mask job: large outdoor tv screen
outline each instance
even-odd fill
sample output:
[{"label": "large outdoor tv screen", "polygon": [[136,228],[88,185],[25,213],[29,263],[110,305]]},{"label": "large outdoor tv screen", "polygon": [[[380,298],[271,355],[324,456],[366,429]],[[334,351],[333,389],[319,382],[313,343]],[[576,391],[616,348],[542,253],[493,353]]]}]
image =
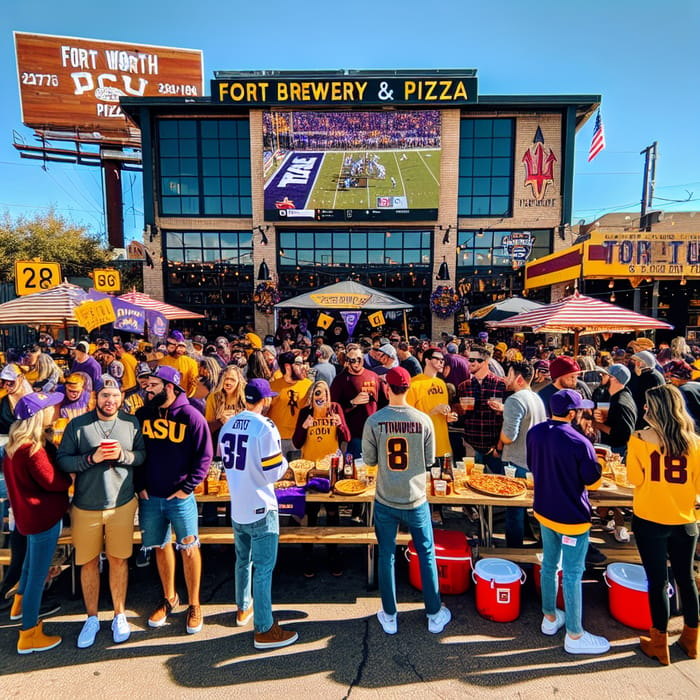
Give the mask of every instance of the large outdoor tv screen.
[{"label": "large outdoor tv screen", "polygon": [[398,111],[338,112],[302,111],[268,111],[263,114],[264,173],[265,179],[265,219],[272,221],[299,220],[334,221],[401,220],[429,220],[438,218],[441,148],[440,112],[436,110],[404,110]]}]

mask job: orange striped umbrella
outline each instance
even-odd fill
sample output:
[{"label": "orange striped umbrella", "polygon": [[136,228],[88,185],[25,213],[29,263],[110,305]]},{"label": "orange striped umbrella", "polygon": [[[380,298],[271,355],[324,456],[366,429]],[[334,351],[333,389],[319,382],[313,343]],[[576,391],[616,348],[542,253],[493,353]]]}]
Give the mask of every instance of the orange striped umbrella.
[{"label": "orange striped umbrella", "polygon": [[79,286],[64,282],[48,290],[16,298],[0,305],[0,325],[79,325],[74,312],[76,307],[88,298],[86,292]]}]

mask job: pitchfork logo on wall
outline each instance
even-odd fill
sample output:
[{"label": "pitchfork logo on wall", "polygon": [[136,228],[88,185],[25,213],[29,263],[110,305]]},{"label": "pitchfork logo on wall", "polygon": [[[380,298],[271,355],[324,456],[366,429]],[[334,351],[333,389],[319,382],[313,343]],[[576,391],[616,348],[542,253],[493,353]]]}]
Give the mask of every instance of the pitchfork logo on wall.
[{"label": "pitchfork logo on wall", "polygon": [[530,186],[533,194],[533,200],[527,199],[520,199],[520,206],[554,206],[555,198],[545,199],[545,194],[549,185],[553,185],[554,179],[554,164],[558,161],[551,148],[545,147],[543,133],[538,125],[534,138],[533,144],[524,154],[521,161],[525,170],[525,187]]}]

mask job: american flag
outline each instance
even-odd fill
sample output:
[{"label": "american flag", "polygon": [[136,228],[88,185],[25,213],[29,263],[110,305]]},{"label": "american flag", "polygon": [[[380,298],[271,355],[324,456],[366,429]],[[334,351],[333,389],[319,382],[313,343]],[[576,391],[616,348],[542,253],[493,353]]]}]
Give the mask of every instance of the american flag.
[{"label": "american flag", "polygon": [[604,129],[600,111],[600,108],[597,113],[593,134],[588,156],[588,162],[592,161],[605,147],[605,140]]}]

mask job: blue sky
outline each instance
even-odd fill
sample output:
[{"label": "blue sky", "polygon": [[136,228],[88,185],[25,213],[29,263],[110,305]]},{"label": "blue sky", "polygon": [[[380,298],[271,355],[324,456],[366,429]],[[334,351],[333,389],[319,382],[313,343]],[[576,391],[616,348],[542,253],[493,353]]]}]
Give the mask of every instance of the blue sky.
[{"label": "blue sky", "polygon": [[[654,141],[659,143],[654,207],[671,211],[700,210],[700,51],[697,47],[700,5],[696,0],[590,0],[584,4],[567,0],[543,0],[533,3],[516,0],[443,0],[439,3],[416,0],[331,3],[314,0],[251,2],[247,0],[146,0],[103,3],[92,0],[16,0],[6,3],[0,16],[0,91],[4,97],[0,120],[0,213],[30,216],[51,206],[70,219],[98,233],[105,231],[100,168],[50,163],[46,172],[38,162],[21,159],[12,144],[14,129],[28,142],[33,133],[21,124],[12,30],[199,49],[203,50],[205,85],[218,69],[354,69],[478,68],[480,94],[601,94],[607,147],[591,164],[586,161],[594,120],[583,126],[577,137],[573,221],[591,221],[609,211],[639,212],[644,157],[639,153]],[[127,240],[142,237],[141,177],[125,174],[125,230]]]}]

